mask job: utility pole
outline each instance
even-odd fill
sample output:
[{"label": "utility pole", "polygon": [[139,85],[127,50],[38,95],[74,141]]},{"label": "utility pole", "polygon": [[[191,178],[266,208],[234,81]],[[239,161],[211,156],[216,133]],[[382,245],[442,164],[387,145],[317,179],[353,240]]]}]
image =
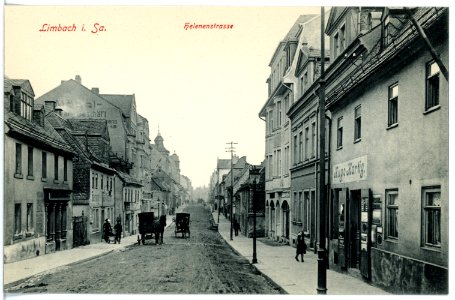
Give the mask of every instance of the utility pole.
[{"label": "utility pole", "polygon": [[319,156],[320,163],[319,164],[320,168],[319,183],[319,236],[318,261],[318,269],[317,292],[319,294],[327,294],[326,282],[327,280],[326,259],[326,230],[325,226],[326,222],[325,187],[325,86],[326,82],[325,77],[325,41],[324,37],[325,21],[325,8],[321,5],[321,71],[319,81],[320,86],[319,109]]},{"label": "utility pole", "polygon": [[231,154],[230,168],[231,176],[231,184],[230,203],[230,240],[233,240],[233,220],[232,216],[233,212],[233,154],[235,150],[234,146],[233,145],[238,143],[232,142],[226,143],[227,144],[231,145],[228,147],[226,152],[230,152]]}]

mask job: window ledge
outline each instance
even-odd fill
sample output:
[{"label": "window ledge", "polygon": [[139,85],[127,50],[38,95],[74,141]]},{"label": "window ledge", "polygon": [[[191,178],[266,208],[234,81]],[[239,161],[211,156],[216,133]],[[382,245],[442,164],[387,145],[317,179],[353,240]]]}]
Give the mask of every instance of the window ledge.
[{"label": "window ledge", "polygon": [[14,178],[23,179],[23,175],[21,174],[15,173],[14,176]]},{"label": "window ledge", "polygon": [[13,236],[13,240],[18,240],[23,238],[23,234],[22,233],[20,234],[14,234]]},{"label": "window ledge", "polygon": [[439,105],[435,105],[437,106],[434,106],[425,110],[423,113],[425,115],[431,113],[431,112],[439,110],[442,107]]},{"label": "window ledge", "polygon": [[41,178],[42,183],[43,182],[47,182],[47,178]]},{"label": "window ledge", "polygon": [[34,176],[27,176],[27,180],[34,180]]},{"label": "window ledge", "polygon": [[395,238],[389,237],[384,240],[387,242],[388,242],[396,244],[398,243],[398,238]]},{"label": "window ledge", "polygon": [[355,144],[361,142],[361,138],[359,138],[355,140],[354,141],[353,143]]},{"label": "window ledge", "polygon": [[441,247],[439,246],[435,246],[427,244],[424,245],[420,247],[424,250],[425,250],[437,253],[441,252]]},{"label": "window ledge", "polygon": [[340,146],[336,148],[337,151],[343,149],[343,146]]},{"label": "window ledge", "polygon": [[395,123],[390,125],[385,129],[388,130],[398,127],[398,123]]},{"label": "window ledge", "polygon": [[55,180],[55,178],[53,182],[57,184],[60,183],[59,180]]}]

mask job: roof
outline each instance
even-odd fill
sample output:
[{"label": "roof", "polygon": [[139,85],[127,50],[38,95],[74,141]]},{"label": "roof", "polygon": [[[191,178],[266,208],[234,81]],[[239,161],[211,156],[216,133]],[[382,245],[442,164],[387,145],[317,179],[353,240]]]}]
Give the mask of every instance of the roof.
[{"label": "roof", "polygon": [[[372,74],[376,74],[378,69],[387,62],[403,51],[409,51],[408,45],[419,35],[413,26],[411,22],[406,22],[403,26],[396,34],[393,43],[391,43],[383,50],[379,39],[374,46],[369,45],[373,42],[369,40],[362,41],[366,48],[371,47],[371,50],[365,58],[358,58],[361,63],[351,72],[345,75],[341,82],[327,93],[327,100],[326,105],[330,106],[337,101]],[[413,16],[425,31],[444,15],[449,8],[439,7],[437,8],[419,8]]]},{"label": "roof", "polygon": [[23,89],[28,91],[34,97],[35,95],[32,87],[29,80],[25,79],[16,79],[4,78],[4,92],[10,92],[13,87],[20,87]]},{"label": "roof", "polygon": [[132,104],[134,100],[135,96],[134,94],[132,95],[126,95],[106,94],[100,94],[100,96],[104,98],[109,102],[120,108],[125,116],[130,117],[131,115]]},{"label": "roof", "polygon": [[271,59],[269,63],[269,66],[271,66],[275,59],[280,49],[283,45],[283,44],[287,42],[292,41],[298,42],[298,38],[297,35],[301,30],[300,24],[306,23],[307,22],[318,16],[317,14],[311,14],[309,15],[300,15],[295,22],[283,39],[280,42],[277,46]]},{"label": "roof", "polygon": [[46,120],[44,120],[44,128],[35,123],[17,115],[15,113],[9,112],[5,119],[5,124],[10,128],[6,133],[9,135],[16,135],[31,140],[31,143],[36,142],[36,143],[48,146],[52,148],[57,152],[63,152],[69,154],[71,157],[75,154],[71,146],[56,132],[51,124]]},{"label": "roof", "polygon": [[71,125],[72,129],[75,131],[87,131],[92,134],[94,133],[101,134],[105,133],[107,130],[107,121],[104,119],[68,119],[68,121]]},{"label": "roof", "polygon": [[144,185],[137,179],[123,172],[119,171],[117,171],[117,174],[120,179],[127,185],[131,185],[142,186]]}]

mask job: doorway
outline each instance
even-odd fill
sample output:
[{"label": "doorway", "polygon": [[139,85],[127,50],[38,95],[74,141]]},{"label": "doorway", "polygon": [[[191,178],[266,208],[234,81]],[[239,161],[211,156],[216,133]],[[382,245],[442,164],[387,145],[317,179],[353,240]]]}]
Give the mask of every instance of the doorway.
[{"label": "doorway", "polygon": [[348,247],[348,257],[349,261],[348,266],[352,268],[360,269],[360,245],[361,213],[361,190],[350,190],[349,207],[349,222],[347,227]]}]

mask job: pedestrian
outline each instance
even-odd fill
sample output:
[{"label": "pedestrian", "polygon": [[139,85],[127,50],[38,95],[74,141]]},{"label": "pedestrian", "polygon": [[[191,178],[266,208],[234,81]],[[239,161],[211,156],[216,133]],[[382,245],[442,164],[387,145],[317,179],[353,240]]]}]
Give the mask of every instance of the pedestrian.
[{"label": "pedestrian", "polygon": [[298,258],[299,255],[301,255],[301,262],[304,262],[304,254],[306,254],[307,245],[306,245],[303,233],[303,231],[300,231],[297,236],[296,255],[295,257],[296,261],[299,261]]},{"label": "pedestrian", "polygon": [[235,219],[234,218],[234,223],[233,225],[235,233],[235,236],[238,236],[238,233],[240,229],[240,225],[238,221]]},{"label": "pedestrian", "polygon": [[104,239],[108,244],[109,238],[109,237],[112,233],[112,228],[109,219],[106,219],[104,225],[103,223],[103,228]]},{"label": "pedestrian", "polygon": [[115,245],[118,242],[120,245],[121,235],[123,230],[122,229],[121,221],[119,220],[117,220],[117,224],[114,226],[115,234]]}]

